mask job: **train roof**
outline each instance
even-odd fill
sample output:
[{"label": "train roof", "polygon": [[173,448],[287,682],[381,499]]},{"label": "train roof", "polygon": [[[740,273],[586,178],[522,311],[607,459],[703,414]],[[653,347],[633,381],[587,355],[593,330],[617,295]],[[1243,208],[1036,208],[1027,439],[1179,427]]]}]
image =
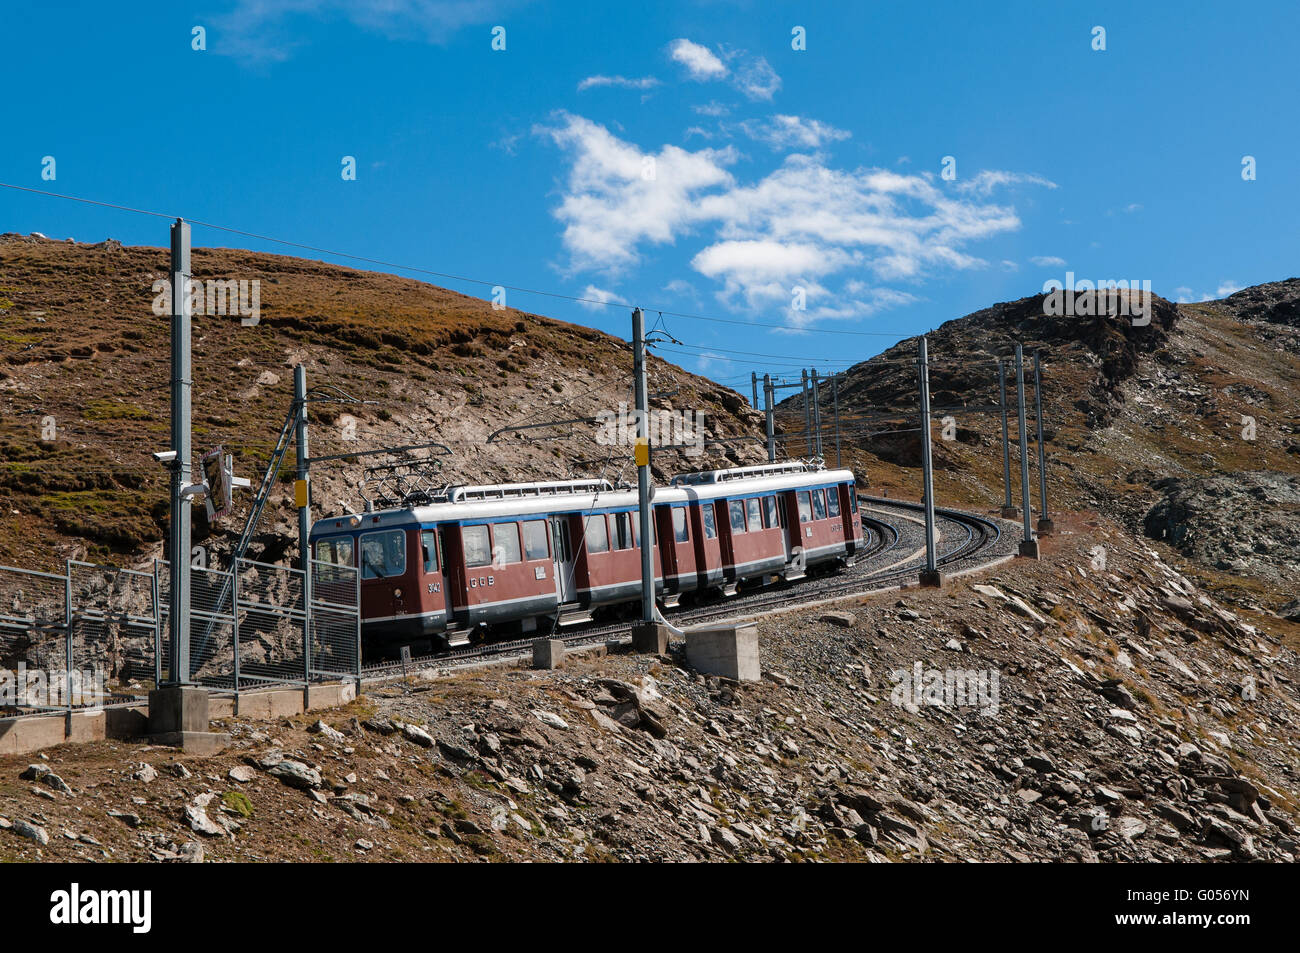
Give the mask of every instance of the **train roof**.
[{"label": "train roof", "polygon": [[[446,498],[427,504],[319,519],[312,527],[313,534],[417,524],[479,520],[515,516],[538,516],[559,513],[629,509],[638,507],[638,490],[614,486],[602,481],[575,481],[575,492],[565,492],[566,483],[496,484],[489,487],[452,487]],[[733,477],[692,479],[653,488],[653,504],[658,505],[765,494],[809,486],[855,481],[851,470],[829,470],[804,467],[795,469],[737,468],[746,470],[767,471]],[[708,474],[727,474],[734,471],[704,471]]]}]

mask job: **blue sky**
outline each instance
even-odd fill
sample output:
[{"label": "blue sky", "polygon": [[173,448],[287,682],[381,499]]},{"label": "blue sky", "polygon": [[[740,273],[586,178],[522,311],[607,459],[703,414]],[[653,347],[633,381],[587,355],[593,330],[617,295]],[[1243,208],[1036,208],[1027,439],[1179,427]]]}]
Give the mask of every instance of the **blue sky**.
[{"label": "blue sky", "polygon": [[[662,355],[748,392],[749,371],[838,370],[905,337],[998,301],[1037,293],[1049,278],[1148,280],[1164,296],[1191,301],[1299,273],[1300,135],[1294,50],[1300,19],[1296,3],[946,3],[568,3],[417,0],[212,0],[203,4],[24,4],[6,0],[4,82],[8,92],[0,181],[191,217],[316,246],[506,285],[634,305],[725,320],[665,316],[663,326],[684,345]],[[165,246],[166,221],[0,189],[0,230]],[[629,335],[628,310],[509,292],[508,305]],[[196,227],[194,242],[294,254],[291,249]],[[489,286],[435,281],[486,298]],[[356,180],[342,179],[343,156],[356,157]],[[55,181],[42,180],[43,157],[55,157]],[[194,26],[206,30],[206,50],[192,50]],[[1255,180],[1242,179],[1244,156],[1254,156]],[[492,49],[496,26],[504,28],[505,50]],[[794,50],[794,28],[802,26],[806,49]],[[1105,50],[1095,50],[1095,27],[1105,28]]]}]

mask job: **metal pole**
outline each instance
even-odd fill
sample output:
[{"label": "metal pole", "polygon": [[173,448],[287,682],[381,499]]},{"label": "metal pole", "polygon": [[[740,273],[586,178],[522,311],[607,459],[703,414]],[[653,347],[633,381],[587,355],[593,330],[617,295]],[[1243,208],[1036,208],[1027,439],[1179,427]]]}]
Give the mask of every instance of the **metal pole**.
[{"label": "metal pole", "polygon": [[774,394],[770,374],[765,373],[764,380],[765,423],[768,463],[774,463],[776,459],[774,432]]},{"label": "metal pole", "polygon": [[632,313],[634,358],[634,397],[636,406],[638,443],[644,442],[644,450],[638,452],[638,479],[639,525],[641,545],[642,609],[641,621],[647,624],[654,623],[654,580],[652,560],[653,540],[651,521],[648,409],[643,312],[637,307]]},{"label": "metal pole", "polygon": [[921,585],[939,586],[941,581],[937,568],[935,548],[935,524],[932,469],[930,401],[928,377],[928,345],[926,337],[922,336],[919,340],[918,377],[920,395],[922,468],[923,472],[923,497],[926,539],[926,568],[920,575]]},{"label": "metal pole", "polygon": [[73,621],[72,598],[72,576],[71,559],[65,561],[65,677],[64,690],[66,694],[67,707],[70,715],[72,708],[71,676],[73,664]]},{"label": "metal pole", "polygon": [[233,562],[231,569],[232,615],[232,639],[234,652],[233,665],[234,691],[238,694],[240,686],[239,620],[239,592],[238,583],[240,559],[236,558]]},{"label": "metal pole", "polygon": [[154,688],[160,687],[163,681],[163,658],[162,637],[162,607],[160,603],[160,588],[158,574],[158,562],[155,558],[153,565],[152,582],[151,588],[154,619]]},{"label": "metal pole", "polygon": [[191,364],[191,308],[189,295],[191,232],[189,224],[178,218],[171,228],[171,422],[173,459],[171,477],[169,595],[170,652],[169,683],[186,685],[190,679],[190,566],[191,520],[190,500],[182,495],[191,474],[191,407],[192,387]]},{"label": "metal pole", "polygon": [[302,571],[304,663],[304,680],[309,684],[311,680],[311,608],[312,594],[310,558],[309,456],[307,418],[305,365],[295,364],[294,375],[295,406],[297,414],[296,427],[296,478],[307,486],[300,488],[295,484],[295,495],[298,499],[299,562]]},{"label": "metal pole", "polygon": [[822,458],[822,439],[820,413],[819,386],[819,378],[817,370],[813,368],[811,372],[812,410],[815,457]]},{"label": "metal pole", "polygon": [[1014,518],[1019,515],[1016,511],[1012,499],[1011,475],[1008,426],[1008,410],[1006,400],[1005,367],[1003,360],[998,360],[999,398],[1002,432],[1002,446],[1004,462],[1004,482],[1005,490],[1002,514],[1003,518]]},{"label": "metal pole", "polygon": [[836,455],[837,459],[837,469],[842,467],[840,436],[840,425],[838,401],[838,374],[833,374],[832,379],[833,412],[834,418]]},{"label": "metal pole", "polygon": [[1036,550],[1031,527],[1031,508],[1025,401],[1022,345],[1017,343],[1015,353],[1018,417],[1018,427],[1021,479],[1023,516],[1023,537],[1020,550],[1022,555],[1029,555],[1027,549],[1032,546]]},{"label": "metal pole", "polygon": [[1037,527],[1039,535],[1052,533],[1054,527],[1049,515],[1047,492],[1047,477],[1042,404],[1041,352],[1035,349],[1034,359],[1035,409],[1038,452],[1038,463],[1040,487],[1040,516]]},{"label": "metal pole", "polygon": [[806,457],[811,452],[811,424],[809,403],[808,396],[808,373],[807,369],[802,369],[802,388],[803,408],[805,420],[805,438],[804,453]]},{"label": "metal pole", "polygon": [[758,404],[757,375],[755,371],[751,371],[752,398],[752,406],[757,410]]}]

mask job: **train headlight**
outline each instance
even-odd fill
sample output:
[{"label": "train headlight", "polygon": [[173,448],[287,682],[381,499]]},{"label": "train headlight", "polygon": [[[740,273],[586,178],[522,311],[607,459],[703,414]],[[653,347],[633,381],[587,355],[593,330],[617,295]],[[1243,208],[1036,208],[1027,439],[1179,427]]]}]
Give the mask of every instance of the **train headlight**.
[{"label": "train headlight", "polygon": [[393,594],[395,598],[402,598],[402,590],[399,588],[394,588]]}]

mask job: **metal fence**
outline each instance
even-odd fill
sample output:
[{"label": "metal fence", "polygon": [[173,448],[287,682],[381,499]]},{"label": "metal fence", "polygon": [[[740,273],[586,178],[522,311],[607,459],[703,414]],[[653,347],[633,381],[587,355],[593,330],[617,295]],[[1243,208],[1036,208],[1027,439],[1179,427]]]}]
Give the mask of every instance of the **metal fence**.
[{"label": "metal fence", "polygon": [[[155,560],[152,573],[69,560],[62,575],[0,566],[0,688],[17,685],[18,676],[38,673],[50,683],[73,684],[74,673],[99,672],[102,690],[96,699],[77,699],[72,694],[0,692],[0,710],[30,711],[134,700],[167,676],[169,563]],[[241,558],[231,571],[191,567],[191,648],[188,681],[219,691],[234,692],[267,685],[305,685],[310,682],[360,676],[359,576],[356,569],[312,562],[311,604],[305,600],[303,571]]]}]

